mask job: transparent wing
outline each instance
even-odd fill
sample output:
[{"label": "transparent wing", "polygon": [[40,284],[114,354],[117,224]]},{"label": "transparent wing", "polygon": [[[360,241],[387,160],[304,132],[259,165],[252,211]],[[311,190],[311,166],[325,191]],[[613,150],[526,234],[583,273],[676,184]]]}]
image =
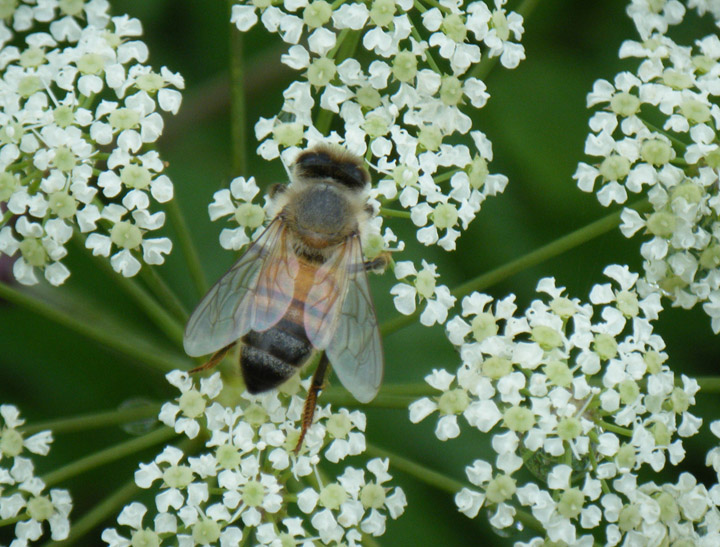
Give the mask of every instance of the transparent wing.
[{"label": "transparent wing", "polygon": [[208,292],[191,315],[186,327],[184,337],[184,349],[189,356],[200,356],[212,353],[234,342],[251,330],[262,331],[269,328],[280,320],[287,310],[293,297],[294,281],[299,267],[285,224],[277,217],[233,266],[215,284]]},{"label": "transparent wing", "polygon": [[314,284],[308,295],[304,316],[307,336],[314,346],[325,351],[342,384],[359,402],[368,402],[374,398],[381,383],[383,371],[383,359],[380,335],[364,266],[359,237],[355,236],[349,239],[330,260],[317,270]]}]

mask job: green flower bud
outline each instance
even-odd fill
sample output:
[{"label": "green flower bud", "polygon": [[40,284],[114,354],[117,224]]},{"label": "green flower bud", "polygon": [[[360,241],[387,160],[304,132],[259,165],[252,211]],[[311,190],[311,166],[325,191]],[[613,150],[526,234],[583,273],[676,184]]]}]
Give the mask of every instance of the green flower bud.
[{"label": "green flower bud", "polygon": [[149,529],[135,530],[131,537],[131,547],[159,547],[160,543],[160,539],[157,533]]},{"label": "green flower bud", "polygon": [[0,0],[0,19],[7,19],[13,15],[18,5],[18,0]]},{"label": "green flower bud", "polygon": [[217,447],[216,460],[220,468],[225,469],[234,469],[241,463],[241,457],[240,453],[236,447],[228,444],[223,444]]},{"label": "green flower bud", "polygon": [[665,238],[671,237],[675,229],[677,221],[675,215],[669,211],[659,211],[650,215],[646,222],[647,230],[653,235]]},{"label": "green flower bud", "polygon": [[496,380],[506,376],[512,371],[512,362],[508,359],[496,356],[492,356],[481,363],[481,370],[483,375],[489,378]]},{"label": "green flower bud", "polygon": [[302,124],[295,122],[288,123],[281,123],[275,126],[272,131],[273,135],[273,138],[280,146],[285,147],[297,146],[302,142],[303,136],[303,129]]},{"label": "green flower bud", "polygon": [[531,339],[537,343],[543,350],[548,351],[561,346],[563,342],[561,333],[551,327],[543,325],[538,325],[540,326],[533,327],[531,331]]},{"label": "green flower bud", "polygon": [[[720,245],[715,243],[703,250],[700,256],[700,265],[706,269],[716,269],[720,263]],[[0,178],[0,201],[2,201],[2,181]]]},{"label": "green flower bud", "polygon": [[608,334],[600,333],[595,335],[593,344],[595,353],[603,360],[608,360],[614,358],[617,354],[618,345],[614,338]]},{"label": "green flower bud", "polygon": [[142,243],[142,233],[140,229],[129,221],[118,221],[112,228],[110,232],[110,238],[115,245],[124,249],[135,249]]},{"label": "green flower bud", "polygon": [[153,93],[164,87],[165,83],[164,79],[161,75],[151,72],[143,74],[136,78],[135,84],[139,89],[149,93]]},{"label": "green flower bud", "polygon": [[47,252],[39,239],[33,238],[26,238],[19,244],[19,248],[24,259],[30,266],[37,267],[41,267],[45,265],[48,259]]},{"label": "green flower bud", "polygon": [[44,63],[45,59],[45,55],[42,49],[31,47],[24,51],[20,56],[19,62],[21,66],[26,68],[31,67],[35,67],[39,66]]},{"label": "green flower bud", "polygon": [[393,60],[392,73],[397,80],[401,82],[409,82],[413,80],[417,73],[417,59],[413,53],[409,51],[401,51],[395,55]]},{"label": "green flower bud", "polygon": [[584,496],[581,490],[577,488],[571,488],[563,492],[557,506],[558,512],[563,516],[570,519],[578,517],[583,509],[584,503]]},{"label": "green flower bud", "polygon": [[631,165],[630,161],[625,157],[615,154],[611,154],[602,161],[599,168],[600,175],[607,181],[615,181],[624,179],[629,173]]},{"label": "green flower bud", "polygon": [[244,503],[251,507],[256,507],[261,505],[265,497],[264,486],[258,481],[254,480],[250,480],[242,487],[242,499]]},{"label": "green flower bud", "polygon": [[706,104],[694,99],[687,99],[680,104],[680,113],[691,123],[698,124],[708,122],[711,118],[711,113],[710,109]]},{"label": "green flower bud", "polygon": [[642,160],[656,166],[661,166],[666,164],[673,158],[673,152],[669,143],[659,139],[647,139],[641,146],[640,154],[641,153]]},{"label": "green flower bud", "polygon": [[630,379],[626,379],[621,382],[618,390],[622,404],[629,405],[635,402],[638,398],[640,394],[640,389],[635,381]]},{"label": "green flower bud", "polygon": [[439,203],[434,209],[432,213],[433,221],[436,227],[440,230],[453,227],[456,223],[459,215],[457,209],[454,205],[447,203]]},{"label": "green flower bud", "polygon": [[436,285],[435,277],[429,270],[423,269],[418,274],[415,283],[416,289],[419,295],[427,299],[432,297],[434,293]]},{"label": "green flower bud", "polygon": [[239,225],[253,229],[258,228],[264,221],[265,217],[265,213],[262,207],[256,204],[248,203],[243,203],[238,206],[235,212],[235,218]]},{"label": "green flower bud", "polygon": [[20,178],[16,175],[6,172],[0,172],[0,202],[6,202],[15,192],[20,185]]},{"label": "green flower bud", "polygon": [[370,86],[362,86],[356,92],[357,103],[362,107],[368,110],[376,108],[382,104],[382,99],[380,93],[374,88]]},{"label": "green flower bud", "polygon": [[23,439],[22,434],[13,429],[7,429],[0,434],[0,454],[8,458],[12,458],[22,453],[23,447]]},{"label": "green flower bud", "polygon": [[32,75],[28,75],[21,78],[18,84],[17,90],[19,95],[23,98],[27,98],[44,88],[43,87],[42,82],[38,76]]},{"label": "green flower bud", "polygon": [[333,11],[331,5],[327,2],[323,0],[315,0],[309,4],[303,11],[303,20],[310,29],[314,29],[323,26],[330,21]]},{"label": "green flower bud", "polygon": [[319,498],[319,503],[324,507],[333,510],[337,510],[347,499],[348,495],[344,488],[339,483],[331,483],[322,488]]},{"label": "green flower bud", "polygon": [[489,502],[495,504],[500,503],[512,498],[516,491],[516,480],[505,474],[496,477],[489,482],[486,489],[486,497]]},{"label": "green flower bud", "polygon": [[520,406],[514,406],[509,408],[504,412],[503,421],[506,427],[511,430],[520,433],[524,433],[530,430],[535,424],[535,417],[532,411],[527,408]]},{"label": "green flower bud", "polygon": [[314,60],[309,66],[307,76],[309,83],[317,87],[325,87],[332,81],[336,74],[336,67],[333,60],[326,57],[322,57]]},{"label": "green flower bud", "polygon": [[474,189],[478,190],[483,187],[487,179],[489,172],[487,161],[480,156],[476,156],[467,168],[467,172],[469,180],[470,186]]},{"label": "green flower bud", "polygon": [[444,16],[441,26],[442,31],[453,41],[459,43],[464,42],[467,35],[467,27],[466,27],[462,17],[458,14],[452,14],[452,13]]},{"label": "green flower bud", "polygon": [[51,211],[58,217],[63,219],[70,218],[75,214],[77,207],[77,203],[75,199],[64,191],[60,191],[54,193],[49,196],[49,206]]},{"label": "green flower bud", "polygon": [[71,107],[67,106],[59,106],[54,109],[53,114],[53,120],[59,127],[64,128],[68,127],[73,124],[75,120],[75,116],[74,111]]},{"label": "green flower bud", "polygon": [[463,95],[463,89],[462,82],[455,76],[446,75],[442,77],[440,92],[440,98],[443,103],[449,106],[453,106],[457,105],[462,101]]},{"label": "green flower bud", "polygon": [[465,410],[466,410],[470,402],[469,397],[463,389],[458,388],[446,391],[441,395],[438,401],[438,410],[443,415],[461,414]]},{"label": "green flower bud", "polygon": [[203,396],[198,391],[190,390],[181,395],[178,402],[180,410],[186,416],[190,418],[196,418],[202,416],[206,407],[206,402]]},{"label": "green flower bud", "polygon": [[148,169],[140,165],[131,164],[124,167],[120,170],[120,178],[123,184],[128,188],[143,189],[147,188],[151,182],[151,174]]},{"label": "green flower bud", "polygon": [[163,480],[169,487],[181,489],[186,488],[193,480],[193,473],[189,466],[185,465],[172,465],[163,472]]},{"label": "green flower bud", "polygon": [[77,66],[80,73],[86,75],[96,75],[100,74],[104,71],[105,59],[100,54],[94,53],[85,53],[77,62]]},{"label": "green flower bud", "polygon": [[612,111],[620,116],[627,117],[634,115],[640,110],[640,102],[639,98],[632,94],[627,92],[619,92],[613,96],[610,102],[610,106]]},{"label": "green flower bud", "polygon": [[192,525],[192,536],[195,543],[199,545],[207,545],[216,544],[221,534],[221,529],[218,523],[213,520],[205,518],[203,518]]},{"label": "green flower bud", "polygon": [[61,12],[65,15],[72,16],[78,16],[82,14],[83,9],[85,6],[85,0],[60,0],[58,4]]},{"label": "green flower bud", "polygon": [[582,432],[581,424],[579,419],[575,417],[566,417],[559,420],[557,428],[558,435],[562,440],[569,441],[574,439],[580,436]]},{"label": "green flower bud", "polygon": [[385,489],[380,485],[374,483],[370,483],[362,487],[359,498],[364,508],[368,509],[372,508],[376,509],[380,509],[384,506],[386,499]]},{"label": "green flower bud", "polygon": [[663,83],[675,89],[686,89],[693,86],[693,78],[688,74],[668,68],[663,73]]},{"label": "green flower bud", "polygon": [[396,10],[396,4],[394,0],[373,0],[370,12],[370,17],[374,24],[380,27],[385,27],[391,23],[394,17]]},{"label": "green flower bud", "polygon": [[111,126],[115,129],[121,131],[136,127],[139,123],[140,119],[140,115],[137,111],[126,108],[119,108],[110,113],[108,120]]},{"label": "green flower bud", "polygon": [[544,371],[551,383],[560,387],[567,387],[571,384],[573,377],[572,373],[566,363],[561,361],[553,361],[544,366]]},{"label": "green flower bud", "polygon": [[27,504],[27,511],[29,516],[36,521],[41,522],[50,519],[54,512],[54,507],[50,499],[45,496],[38,496],[32,498]]},{"label": "green flower bud", "polygon": [[475,340],[479,342],[498,333],[498,328],[495,317],[492,313],[485,312],[481,312],[474,317],[471,323],[471,327]]},{"label": "green flower bud", "polygon": [[252,426],[259,426],[265,423],[268,418],[268,414],[262,406],[253,403],[246,408],[244,414],[244,420]]},{"label": "green flower bud", "polygon": [[327,425],[326,425],[328,434],[333,438],[342,439],[346,438],[349,433],[352,429],[352,423],[349,417],[344,414],[333,414],[327,421]]},{"label": "green flower bud", "polygon": [[616,300],[617,308],[627,317],[636,317],[639,312],[639,302],[636,292],[624,290],[616,294]]}]

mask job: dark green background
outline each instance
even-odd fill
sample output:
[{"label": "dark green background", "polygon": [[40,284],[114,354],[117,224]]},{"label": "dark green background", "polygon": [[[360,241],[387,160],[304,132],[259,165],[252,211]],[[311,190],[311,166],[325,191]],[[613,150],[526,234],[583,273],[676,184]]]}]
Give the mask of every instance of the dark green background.
[{"label": "dark green background", "polygon": [[[391,225],[405,238],[409,250],[398,259],[428,260],[437,264],[444,283],[451,287],[503,264],[609,213],[591,195],[580,192],[571,177],[582,157],[589,113],[584,100],[596,78],[612,79],[619,70],[632,69],[633,62],[616,59],[622,40],[637,37],[621,1],[581,2],[568,1],[542,2],[525,23],[524,43],[527,59],[513,72],[497,66],[487,79],[490,103],[476,115],[476,126],[492,139],[495,156],[490,172],[507,174],[511,182],[504,194],[487,200],[474,223],[460,239],[455,254],[421,246],[414,239],[413,228],[394,221]],[[223,222],[210,223],[206,209],[215,191],[226,186],[231,177],[228,60],[229,15],[225,1],[124,0],[112,2],[114,14],[127,13],[142,20],[152,67],[166,66],[185,75],[184,105],[176,118],[166,120],[166,131],[159,145],[175,187],[177,199],[189,223],[209,281],[218,277],[234,260],[234,255],[221,249],[217,240]],[[163,401],[176,393],[158,372],[24,310],[2,302],[0,310],[0,402],[17,404],[28,421],[110,410],[132,399]],[[388,521],[388,531],[378,542],[385,545],[465,545],[479,541],[497,546],[509,542],[490,532],[484,513],[473,521],[458,513],[450,496],[396,471],[396,481],[406,490],[409,506],[400,521]],[[368,409],[368,441],[463,481],[464,467],[476,457],[493,458],[484,438],[465,432],[460,438],[442,444],[434,438],[435,415],[417,426],[409,423],[406,410]],[[486,291],[498,298],[514,291],[521,310],[531,301],[538,279],[551,275],[575,297],[585,298],[607,264],[627,264],[635,271],[640,270],[639,240],[628,241],[616,231],[510,278]],[[283,180],[284,172],[279,162],[267,163],[255,158],[252,126],[259,115],[272,116],[281,106],[281,93],[295,74],[279,63],[280,42],[257,27],[246,36],[246,90],[251,154],[248,172],[265,185]],[[90,306],[92,314],[108,313],[171,352],[177,352],[133,304],[75,247],[66,263],[74,273],[58,294]],[[386,383],[418,383],[432,368],[457,366],[457,358],[441,330],[415,325],[385,339]],[[668,310],[656,326],[667,342],[671,366],[676,373],[704,375],[715,374],[720,345],[701,309],[689,311]],[[74,498],[73,518],[78,518],[131,476],[139,461],[150,461],[153,450],[86,474],[66,484]],[[118,427],[57,436],[49,458],[35,458],[40,474],[130,437]],[[198,300],[177,245],[160,272],[177,292],[188,309]],[[391,274],[372,280],[379,321],[396,316],[388,289],[394,284]],[[686,468],[702,468],[705,447],[699,439],[686,440]],[[705,20],[688,25],[686,32],[699,38],[714,28]],[[706,423],[717,416],[711,396],[699,397]],[[99,545],[97,530],[84,545]]]}]

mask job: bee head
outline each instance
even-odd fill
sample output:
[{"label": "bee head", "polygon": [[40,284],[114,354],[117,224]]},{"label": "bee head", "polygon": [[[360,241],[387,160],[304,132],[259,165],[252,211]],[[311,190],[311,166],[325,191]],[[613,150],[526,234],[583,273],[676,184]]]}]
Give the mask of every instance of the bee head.
[{"label": "bee head", "polygon": [[309,149],[301,153],[297,158],[293,167],[293,173],[296,178],[302,178],[308,180],[316,180],[320,181],[329,179],[350,190],[359,192],[365,189],[370,183],[370,177],[360,158],[351,154],[342,148],[323,144]]}]

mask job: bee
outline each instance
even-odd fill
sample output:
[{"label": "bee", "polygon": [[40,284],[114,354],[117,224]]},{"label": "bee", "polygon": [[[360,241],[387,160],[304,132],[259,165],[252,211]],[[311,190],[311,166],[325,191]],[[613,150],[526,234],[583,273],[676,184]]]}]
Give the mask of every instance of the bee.
[{"label": "bee", "polygon": [[254,394],[276,388],[297,373],[316,351],[322,351],[304,407],[301,433],[295,451],[299,450],[307,430],[312,423],[317,398],[330,363],[342,384],[360,402],[369,402],[377,395],[383,373],[383,357],[379,332],[366,272],[385,270],[387,255],[364,262],[360,234],[373,215],[373,207],[366,201],[371,179],[361,159],[341,148],[322,144],[301,152],[289,170],[290,182],[271,187],[270,203],[277,212],[263,232],[249,247],[241,258],[210,289],[189,318],[184,335],[184,349],[190,357],[215,353],[207,363],[195,370],[213,367],[239,341],[241,371],[248,391]]}]

